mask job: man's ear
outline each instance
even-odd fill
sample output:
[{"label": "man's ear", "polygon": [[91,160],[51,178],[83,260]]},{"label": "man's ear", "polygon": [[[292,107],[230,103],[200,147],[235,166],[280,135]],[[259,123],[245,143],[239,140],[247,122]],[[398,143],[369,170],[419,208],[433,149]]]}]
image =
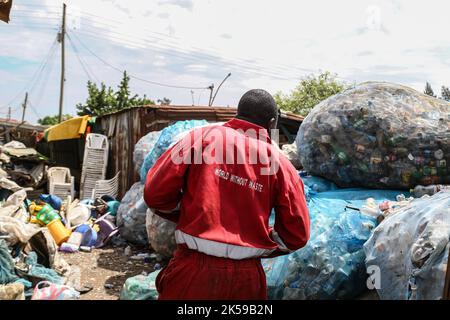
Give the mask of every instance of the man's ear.
[{"label": "man's ear", "polygon": [[270,134],[270,130],[275,129],[276,129],[277,125],[277,120],[275,118],[271,118],[268,123],[268,126],[267,127]]}]

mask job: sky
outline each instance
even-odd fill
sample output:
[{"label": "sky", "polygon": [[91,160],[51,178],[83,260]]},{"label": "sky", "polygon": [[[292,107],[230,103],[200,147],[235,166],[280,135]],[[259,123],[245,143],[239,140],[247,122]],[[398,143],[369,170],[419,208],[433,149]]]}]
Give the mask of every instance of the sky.
[{"label": "sky", "polygon": [[[106,0],[67,0],[66,74],[64,102],[64,113],[76,114],[76,103],[85,102],[87,95],[86,83],[90,79],[116,88],[122,76],[121,70],[127,70],[132,77],[130,85],[132,92],[155,100],[167,97],[176,105],[208,105],[209,90],[205,89],[212,84],[219,85],[227,74],[231,74],[219,91],[214,104],[224,106],[236,106],[243,93],[252,88],[263,88],[273,94],[279,91],[290,93],[302,78],[324,71],[336,72],[339,80],[350,84],[373,80],[400,83],[422,91],[427,80],[437,93],[442,85],[450,86],[450,2],[445,0],[344,0],[340,1],[324,0],[132,0],[126,1]],[[11,106],[13,118],[20,119],[25,92],[29,92],[29,107],[26,112],[26,120],[33,123],[40,117],[58,114],[61,59],[61,45],[55,40],[61,24],[62,0],[14,0],[10,24],[0,22],[0,117],[5,118]]]}]

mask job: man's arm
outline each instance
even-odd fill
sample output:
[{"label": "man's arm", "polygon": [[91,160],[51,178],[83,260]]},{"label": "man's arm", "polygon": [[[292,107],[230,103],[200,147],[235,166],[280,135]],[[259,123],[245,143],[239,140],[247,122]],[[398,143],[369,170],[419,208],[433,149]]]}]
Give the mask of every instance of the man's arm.
[{"label": "man's arm", "polygon": [[310,236],[310,222],[308,210],[304,193],[304,185],[294,168],[289,163],[285,166],[281,166],[277,175],[278,183],[278,188],[275,201],[275,224],[272,233],[272,239],[279,244],[279,248],[271,256],[271,257],[290,253],[305,246]]}]

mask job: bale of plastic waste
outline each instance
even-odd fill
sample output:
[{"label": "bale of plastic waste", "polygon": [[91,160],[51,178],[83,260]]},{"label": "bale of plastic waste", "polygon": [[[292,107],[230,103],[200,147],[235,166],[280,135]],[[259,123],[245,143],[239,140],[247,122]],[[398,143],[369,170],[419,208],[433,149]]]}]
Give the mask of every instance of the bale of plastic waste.
[{"label": "bale of plastic waste", "polygon": [[134,163],[136,172],[140,173],[141,168],[145,158],[152,150],[159,138],[161,131],[154,131],[147,134],[140,139],[136,144],[134,149],[133,158]]},{"label": "bale of plastic waste", "polygon": [[396,84],[375,82],[366,82],[331,97],[318,104],[305,119],[300,127],[296,140],[299,155],[304,168],[312,175],[326,177],[342,187],[357,186],[384,189],[410,189],[417,185],[442,184],[450,184],[450,144],[450,103],[418,92],[410,88]]},{"label": "bale of plastic waste", "polygon": [[449,242],[450,234],[450,192],[443,191],[431,196],[425,195],[424,197],[407,201],[403,205],[393,209],[374,231],[372,235],[364,246],[366,257],[367,272],[371,274],[371,282],[381,299],[406,300],[434,300],[443,298],[444,287],[450,246]]},{"label": "bale of plastic waste", "polygon": [[294,167],[298,170],[302,168],[303,167],[301,163],[300,158],[297,151],[297,147],[295,143],[291,143],[293,144],[286,144],[282,146],[282,152],[288,159]]},{"label": "bale of plastic waste", "polygon": [[122,200],[117,212],[117,217],[116,221],[119,232],[124,239],[136,244],[146,245],[148,242],[146,227],[146,215],[147,207],[143,198],[144,184],[140,182],[136,182],[125,195]]},{"label": "bale of plastic waste", "polygon": [[151,273],[146,276],[140,275],[133,277],[127,279],[123,286],[120,297],[120,300],[158,300],[158,294],[155,283],[156,282],[156,278],[161,270],[158,270]]},{"label": "bale of plastic waste", "polygon": [[263,259],[263,265],[266,275],[270,299],[351,299],[356,297],[366,289],[366,282],[367,276],[364,264],[365,255],[362,247],[376,225],[376,218],[369,215],[361,214],[357,209],[363,206],[368,198],[373,198],[380,202],[386,199],[395,199],[398,191],[369,190],[359,189],[337,189],[336,186],[322,179],[314,177],[304,178],[306,196],[311,222],[311,235],[308,244],[303,248],[291,254],[271,259]]},{"label": "bale of plastic waste", "polygon": [[142,183],[145,182],[147,174],[150,169],[155,163],[158,158],[173,144],[177,142],[182,136],[181,134],[187,132],[192,129],[198,127],[207,125],[207,122],[204,120],[188,120],[184,121],[179,121],[174,124],[163,129],[154,147],[150,153],[146,155],[140,173]]},{"label": "bale of plastic waste", "polygon": [[162,256],[167,258],[172,257],[174,252],[176,248],[175,233],[176,224],[173,222],[160,217],[152,212],[149,208],[147,211],[146,224],[147,233],[150,244],[154,251]]}]

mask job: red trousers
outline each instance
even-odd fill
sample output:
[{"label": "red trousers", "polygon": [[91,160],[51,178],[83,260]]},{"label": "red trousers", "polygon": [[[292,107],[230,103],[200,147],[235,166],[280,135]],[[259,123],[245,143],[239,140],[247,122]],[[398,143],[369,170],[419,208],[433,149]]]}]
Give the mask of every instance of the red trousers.
[{"label": "red trousers", "polygon": [[167,267],[160,272],[156,280],[156,285],[159,295],[159,300],[267,300],[267,290],[265,274],[262,267],[260,259],[255,259],[235,260],[211,256],[189,249],[184,245],[179,245],[174,256],[170,261]]}]

